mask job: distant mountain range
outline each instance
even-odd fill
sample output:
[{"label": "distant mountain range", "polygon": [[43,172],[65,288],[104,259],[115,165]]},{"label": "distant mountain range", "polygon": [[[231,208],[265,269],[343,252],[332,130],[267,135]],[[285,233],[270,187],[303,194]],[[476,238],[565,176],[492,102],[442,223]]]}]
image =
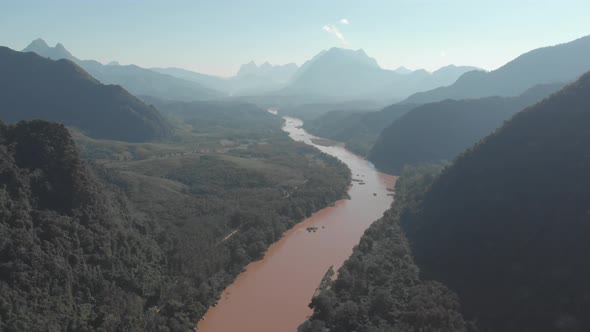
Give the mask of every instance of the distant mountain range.
[{"label": "distant mountain range", "polygon": [[489,72],[477,71],[465,73],[452,85],[445,87],[440,87],[430,91],[416,93],[404,101],[408,103],[425,103],[438,101],[446,99],[466,99],[490,96],[516,96],[535,85],[557,82],[571,82],[590,69],[590,35],[564,44],[536,49],[520,56],[494,71]]},{"label": "distant mountain range", "polygon": [[367,55],[362,49],[356,50],[333,48],[321,52],[299,67],[295,64],[273,65],[267,62],[259,65],[253,62],[242,65],[235,76],[226,78],[203,74],[179,68],[157,68],[147,69],[132,65],[121,66],[116,61],[105,65],[93,60],[81,60],[72,55],[61,43],[51,48],[41,39],[34,40],[23,52],[31,51],[52,59],[68,59],[78,64],[98,80],[106,84],[119,84],[135,95],[153,96],[160,99],[186,101],[218,99],[228,97],[246,97],[245,101],[266,105],[290,106],[312,102],[324,103],[367,100],[388,104],[404,100],[405,103],[420,104],[448,99],[470,99],[491,96],[517,96],[535,85],[548,83],[573,81],[582,73],[590,69],[590,36],[564,44],[537,49],[524,54],[496,70],[487,72],[474,67],[449,65],[433,72],[422,70],[412,70],[402,67],[392,70],[382,69],[375,59]]},{"label": "distant mountain range", "polygon": [[381,68],[375,59],[371,58],[362,50],[353,50],[337,48],[333,48],[327,51],[323,51],[307,62],[297,71],[289,85],[279,92],[280,94],[293,95],[317,95],[346,100],[361,99],[400,100],[415,92],[428,90],[438,86],[452,84],[461,74],[478,69],[473,67],[466,67],[448,66],[432,73],[423,70],[411,71],[403,67],[393,71]]},{"label": "distant mountain range", "polygon": [[78,64],[102,83],[121,85],[135,95],[152,96],[161,99],[184,101],[205,100],[236,96],[266,96],[267,98],[286,97],[290,100],[300,98],[322,102],[328,101],[377,100],[387,103],[401,100],[416,92],[425,91],[438,87],[451,84],[464,73],[479,69],[474,67],[456,66],[451,65],[431,73],[424,70],[413,71],[403,67],[393,70],[382,69],[374,59],[370,57],[362,50],[353,51],[348,49],[334,48],[320,53],[300,67],[295,64],[273,65],[267,62],[260,65],[252,62],[242,65],[235,77],[225,78],[203,74],[180,68],[154,68],[148,69],[133,65],[121,65],[115,61],[105,65],[93,60],[81,60],[75,57],[61,44],[51,47],[42,39],[37,39],[24,49],[23,52],[33,52],[51,59],[68,59]]},{"label": "distant mountain range", "polygon": [[248,63],[241,66],[236,76],[239,77],[256,76],[265,77],[274,81],[278,83],[286,83],[290,81],[293,76],[299,68],[296,64],[292,63],[284,65],[271,65],[268,61],[259,66],[253,61]]},{"label": "distant mountain range", "polygon": [[284,105],[303,102],[339,102],[357,100],[379,100],[384,103],[398,101],[418,91],[424,91],[437,87],[451,84],[464,73],[479,69],[474,67],[449,65],[431,73],[424,70],[413,71],[403,67],[393,70],[382,69],[375,59],[371,58],[362,50],[355,51],[341,48],[333,48],[321,52],[299,67],[295,64],[273,65],[266,63],[258,65],[253,62],[242,65],[236,76],[229,78],[223,78],[201,74],[177,68],[154,68],[153,70],[180,78],[193,81],[234,96],[261,96],[263,103],[273,99]]},{"label": "distant mountain range", "polygon": [[[60,122],[66,125],[77,127],[89,136],[97,138],[127,141],[145,141],[165,137],[171,134],[171,127],[156,109],[147,105],[121,87],[113,85],[103,85],[70,60],[63,59],[56,61],[31,53],[18,52],[5,47],[0,47],[0,110],[0,120],[12,123],[22,120],[42,119]],[[54,50],[57,56],[66,55],[64,48],[56,47]]]},{"label": "distant mountain range", "polygon": [[236,76],[228,78],[223,78],[215,76],[203,74],[179,68],[152,68],[154,71],[187,80],[192,81],[222,92],[227,95],[234,96],[253,94],[262,94],[280,89],[289,81],[298,68],[297,64],[276,65],[272,65],[267,62],[259,66],[252,62],[241,66]]},{"label": "distant mountain range", "polygon": [[[454,159],[459,154],[502,125],[503,121],[507,120],[518,112],[559,90],[564,84],[555,83],[537,86],[528,90],[519,97],[491,97],[468,100],[446,100],[419,106],[408,112],[383,129],[368,157],[379,169],[399,175],[406,165],[416,165]],[[400,107],[407,104],[399,104],[393,106]]]},{"label": "distant mountain range", "polygon": [[187,80],[163,74],[147,69],[142,68],[135,65],[128,65],[122,66],[115,63],[105,65],[93,60],[81,60],[72,55],[63,45],[58,43],[55,47],[49,47],[43,39],[37,39],[24,49],[23,52],[34,52],[41,56],[55,60],[66,59],[74,62],[80,66],[94,77],[104,84],[115,84],[120,85],[135,95],[149,95],[164,99],[190,101],[217,98],[223,96],[222,93],[206,86]]}]

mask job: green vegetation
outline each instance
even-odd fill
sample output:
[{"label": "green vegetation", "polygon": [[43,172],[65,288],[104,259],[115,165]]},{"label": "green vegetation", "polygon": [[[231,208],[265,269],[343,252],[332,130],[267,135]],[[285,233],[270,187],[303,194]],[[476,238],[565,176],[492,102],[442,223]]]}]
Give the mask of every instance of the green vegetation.
[{"label": "green vegetation", "polygon": [[182,102],[168,102],[156,100],[152,98],[151,102],[166,115],[180,122],[190,125],[194,133],[208,133],[224,131],[228,129],[235,131],[239,129],[246,131],[252,132],[264,130],[269,131],[277,131],[284,121],[281,118],[267,114],[263,114],[264,110],[253,104],[236,101],[197,101],[188,103]]},{"label": "green vegetation", "polygon": [[590,180],[588,169],[590,162],[590,74],[586,74],[580,80],[541,102],[519,113],[501,128],[461,156],[436,179],[414,214],[402,217],[402,224],[407,234],[423,278],[438,280],[459,294],[465,318],[476,320],[482,331],[590,331],[590,289],[588,282],[590,271],[587,256],[590,251],[590,243],[587,236],[590,231],[588,202],[590,198]]},{"label": "green vegetation", "polygon": [[350,258],[341,268],[337,279],[312,299],[313,316],[300,327],[302,331],[568,331],[585,331],[590,329],[587,309],[590,305],[590,289],[587,285],[590,271],[586,255],[590,250],[587,202],[590,198],[590,179],[588,175],[590,132],[586,129],[590,124],[590,72],[575,83],[537,104],[516,115],[501,128],[464,153],[451,165],[443,169],[427,166],[405,170],[396,186],[396,199],[391,209],[368,229]]},{"label": "green vegetation", "polygon": [[347,149],[361,156],[366,156],[374,145],[382,130],[384,129],[397,119],[414,108],[416,106],[409,104],[395,104],[376,112],[336,111],[331,111],[304,123],[304,128],[309,132],[315,135],[345,143]]},{"label": "green vegetation", "polygon": [[507,98],[493,97],[470,100],[447,100],[440,102],[423,105],[412,110],[383,130],[369,155],[369,159],[381,170],[395,174],[399,174],[405,165],[416,165],[444,160],[452,160],[462,152],[496,129],[512,116],[526,107],[535,103],[561,88],[562,84],[549,84],[535,87],[518,97]]},{"label": "green vegetation", "polygon": [[360,332],[381,331],[474,331],[474,325],[464,321],[461,315],[458,298],[454,293],[438,282],[419,279],[419,270],[413,261],[408,242],[400,226],[400,220],[415,212],[416,207],[435,176],[441,170],[437,165],[416,169],[407,169],[396,185],[396,199],[391,209],[379,220],[372,224],[363,236],[350,257],[339,270],[337,279],[329,285],[322,281],[323,290],[313,298],[310,305],[314,310],[312,317],[299,328],[303,332],[319,332],[328,330],[334,332],[356,331]]},{"label": "green vegetation", "polygon": [[0,47],[0,119],[12,123],[22,120],[42,119],[60,122],[68,126],[77,127],[91,137],[136,142],[163,138],[171,135],[171,127],[155,108],[148,106],[119,86],[103,85],[79,67],[68,60],[53,61],[32,53],[17,52],[5,47]]},{"label": "green vegetation", "polygon": [[0,331],[48,331],[65,330],[78,331],[93,330],[99,326],[106,330],[142,330],[153,310],[145,312],[147,306],[158,302],[164,285],[172,281],[165,276],[165,259],[155,240],[148,221],[136,214],[123,197],[114,190],[108,190],[80,160],[74,143],[63,126],[42,121],[20,122],[11,128],[0,124]]},{"label": "green vegetation", "polygon": [[[178,331],[192,330],[207,309],[216,302],[219,295],[249,262],[260,258],[269,245],[281,237],[283,232],[307,216],[343,197],[350,182],[350,171],[339,161],[303,143],[296,143],[280,130],[281,120],[263,110],[245,104],[219,105],[186,104],[178,107],[186,112],[173,112],[173,107],[164,109],[178,128],[168,142],[132,143],[92,139],[75,131],[83,156],[93,159],[90,166],[81,161],[75,144],[63,126],[42,121],[23,122],[11,127],[0,125],[0,330],[13,331],[44,330],[75,330]],[[246,113],[242,122],[237,121],[242,110]]]},{"label": "green vegetation", "polygon": [[[284,90],[261,96],[254,95],[228,101],[182,102],[158,99],[170,97],[185,100],[220,96],[217,92],[198,84],[134,66],[105,65],[76,59],[60,45],[50,48],[39,39],[28,48],[63,60],[53,61],[37,55],[0,48],[0,117],[11,125],[0,122],[0,331],[193,331],[197,322],[247,264],[257,259],[294,224],[345,196],[352,175],[342,162],[306,144],[295,142],[279,129],[284,121],[253,104],[282,107],[280,112],[304,118],[306,129],[323,137],[313,142],[328,145],[340,140],[387,172],[404,172],[396,185],[395,202],[383,217],[370,226],[333,281],[334,269],[329,268],[310,302],[313,315],[300,326],[300,332],[462,331],[544,331],[574,332],[590,330],[590,266],[587,262],[590,227],[590,73],[554,95],[560,84],[532,85],[571,80],[589,67],[590,36],[569,43],[529,52],[493,72],[468,72],[450,86],[414,95],[408,100],[427,105],[398,104],[373,113],[380,103],[451,79],[472,68],[450,66],[433,73],[384,70],[361,50],[332,49],[319,54],[293,74],[293,68],[272,75],[295,76]],[[121,82],[157,106],[148,106],[119,86],[102,84],[73,62],[78,63],[104,82]],[[243,66],[243,79],[272,67]],[[456,159],[447,167],[430,162]],[[266,78],[262,77],[257,88],[267,90]],[[446,97],[484,98],[452,101]],[[197,73],[172,71],[200,79]]]}]

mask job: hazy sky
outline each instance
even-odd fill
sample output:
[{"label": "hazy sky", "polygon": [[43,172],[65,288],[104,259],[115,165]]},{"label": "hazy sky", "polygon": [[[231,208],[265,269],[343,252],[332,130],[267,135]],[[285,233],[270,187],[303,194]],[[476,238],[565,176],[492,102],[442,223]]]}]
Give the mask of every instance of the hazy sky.
[{"label": "hazy sky", "polygon": [[488,69],[496,68],[522,53],[535,48],[569,41],[590,33],[590,0],[584,0],[358,0],[154,0],[0,0],[0,44],[20,51],[34,38],[42,37],[51,45],[61,41],[77,58],[107,62],[116,60],[123,64],[133,63],[143,66],[175,66],[212,74],[228,76],[236,72],[240,64],[254,60],[258,63],[266,61],[276,64],[293,62],[300,64],[322,50],[337,46],[355,49],[362,48],[383,67],[392,69],[402,65],[413,69],[424,68],[431,70],[449,64],[473,65]]}]

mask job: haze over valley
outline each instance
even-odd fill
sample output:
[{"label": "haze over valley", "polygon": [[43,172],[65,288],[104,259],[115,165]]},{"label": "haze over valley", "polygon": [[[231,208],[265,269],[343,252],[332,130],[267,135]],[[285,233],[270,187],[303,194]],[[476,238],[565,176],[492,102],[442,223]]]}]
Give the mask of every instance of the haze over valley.
[{"label": "haze over valley", "polygon": [[537,331],[580,332],[590,330],[590,204],[590,45],[589,4],[579,0],[511,2],[433,1],[310,1],[292,2],[264,0],[245,4],[230,1],[54,2],[30,0],[0,5],[0,331],[183,331],[220,332]]}]

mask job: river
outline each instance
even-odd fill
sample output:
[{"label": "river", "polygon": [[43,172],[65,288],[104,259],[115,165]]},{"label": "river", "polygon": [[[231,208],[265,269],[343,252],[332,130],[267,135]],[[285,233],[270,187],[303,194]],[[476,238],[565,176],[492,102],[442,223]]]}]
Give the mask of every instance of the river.
[{"label": "river", "polygon": [[[324,208],[286,232],[281,239],[269,247],[263,259],[249,264],[230,286],[225,289],[217,305],[209,309],[198,325],[198,332],[285,332],[296,331],[297,327],[307,319],[312,312],[308,305],[325,272],[332,266],[336,269],[347,259],[367,227],[388,209],[393,199],[386,190],[394,186],[396,177],[378,172],[368,161],[355,155],[341,146],[320,146],[311,142],[314,137],[301,128],[303,121],[285,116],[286,121],[283,128],[293,140],[305,142],[343,161],[350,169],[355,180],[349,190],[350,199],[339,200],[333,207]],[[307,227],[317,227],[317,231],[313,232],[308,231]]]}]

